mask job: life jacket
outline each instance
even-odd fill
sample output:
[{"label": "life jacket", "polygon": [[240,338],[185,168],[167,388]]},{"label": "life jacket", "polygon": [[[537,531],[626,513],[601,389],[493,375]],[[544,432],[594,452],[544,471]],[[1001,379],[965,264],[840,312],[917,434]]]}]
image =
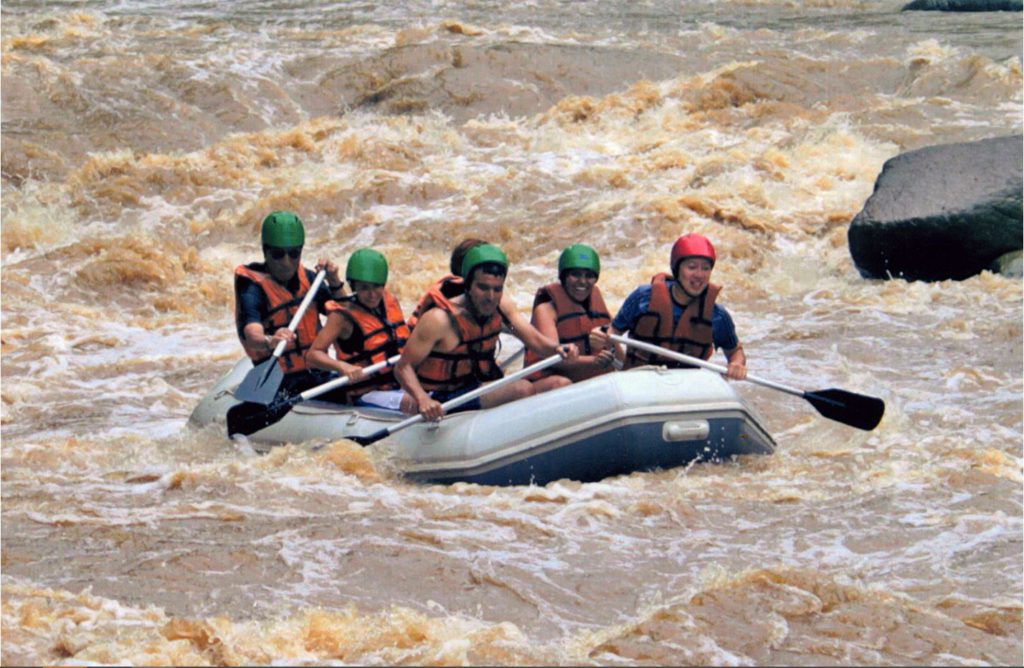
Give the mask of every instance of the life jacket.
[{"label": "life jacket", "polygon": [[466,313],[465,309],[445,299],[435,306],[446,311],[459,338],[459,344],[451,351],[443,352],[434,350],[417,366],[416,373],[422,386],[427,392],[438,390],[447,392],[462,389],[472,384],[482,383],[502,377],[502,372],[495,359],[499,335],[506,318],[499,308],[489,320],[482,325]]},{"label": "life jacket", "polygon": [[[719,285],[711,284],[684,308],[677,324],[673,327],[673,302],[667,282],[668,274],[661,273],[653,277],[651,299],[647,311],[638,318],[630,335],[637,339],[697,358],[710,359],[714,349],[712,322],[714,303],[721,289]],[[656,363],[673,368],[687,368],[692,366],[677,361],[664,359],[636,348],[628,348],[624,368]]]},{"label": "life jacket", "polygon": [[[551,302],[556,313],[556,325],[559,341],[563,344],[575,343],[583,356],[592,354],[588,333],[594,328],[610,324],[611,318],[598,286],[594,285],[587,301],[581,304],[570,297],[561,283],[556,282],[540,288],[536,292],[533,307],[535,313],[538,306],[544,303]],[[529,365],[541,360],[538,355],[528,350],[523,364]],[[538,373],[537,378],[559,372],[544,370]]]},{"label": "life jacket", "polygon": [[[384,361],[402,351],[409,337],[409,330],[400,306],[393,294],[385,289],[383,299],[384,317],[362,306],[353,295],[342,302],[331,300],[326,303],[327,312],[341,312],[348,316],[359,334],[346,340],[337,339],[334,343],[338,359],[362,367]],[[398,385],[390,369],[346,387],[348,397],[354,398],[373,390],[396,389]]]},{"label": "life jacket", "polygon": [[[297,273],[299,284],[298,290],[294,293],[271,276],[262,262],[238,266],[235,271],[236,313],[236,325],[240,338],[244,341],[240,294],[249,280],[261,288],[266,297],[269,308],[261,323],[268,336],[281,328],[287,328],[311,285],[308,271],[300,264]],[[282,369],[286,374],[306,370],[305,354],[315,339],[320,326],[319,316],[315,306],[308,309],[300,320],[295,331],[296,337],[294,345],[288,345],[279,360]],[[255,365],[271,357],[272,351],[264,353],[253,353],[247,349],[247,353]]]},{"label": "life jacket", "polygon": [[452,274],[448,274],[434,283],[420,299],[408,320],[408,326],[411,331],[425,312],[432,308],[463,294],[465,290],[463,278]]}]

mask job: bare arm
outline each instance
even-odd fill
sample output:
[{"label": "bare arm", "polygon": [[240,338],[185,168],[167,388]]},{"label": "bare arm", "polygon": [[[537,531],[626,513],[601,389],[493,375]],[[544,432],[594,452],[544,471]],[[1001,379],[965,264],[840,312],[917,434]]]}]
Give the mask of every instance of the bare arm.
[{"label": "bare arm", "polygon": [[[531,323],[543,336],[556,341],[558,340],[557,323],[557,313],[552,303],[547,302],[537,306],[534,310]],[[610,364],[612,358],[610,353],[605,353],[603,348],[594,349],[600,351],[598,355],[580,355],[574,360],[567,360],[558,364],[555,368],[569,371],[574,370],[584,370],[589,371],[595,368],[604,368]]]},{"label": "bare arm", "polygon": [[331,357],[328,351],[331,345],[338,339],[346,340],[352,336],[353,326],[350,319],[339,312],[335,311],[328,314],[326,322],[306,354],[306,361],[308,365],[314,368],[330,371],[336,371],[349,378],[351,382],[359,381],[363,376],[361,367],[356,366]]},{"label": "bare arm", "polygon": [[727,377],[734,380],[744,380],[747,376],[747,359],[741,343],[735,348],[724,351],[728,361],[728,370]]},{"label": "bare arm", "polygon": [[326,272],[327,284],[333,298],[339,298],[345,296],[344,282],[342,281],[338,266],[328,258],[324,257],[320,257],[314,271],[318,272],[322,269]]},{"label": "bare arm", "polygon": [[543,357],[558,353],[563,355],[567,360],[577,360],[579,351],[573,343],[566,346],[560,346],[557,336],[553,337],[544,334],[528,322],[516,309],[514,304],[508,296],[502,296],[500,308],[505,315],[512,333],[523,342],[526,347],[533,352]]},{"label": "bare arm", "polygon": [[286,327],[281,327],[271,336],[267,334],[261,323],[248,323],[243,329],[243,346],[246,352],[251,358],[256,359],[270,356],[280,341],[294,341],[296,335]]},{"label": "bare arm", "polygon": [[446,313],[442,309],[436,308],[425,313],[417,324],[405,346],[393,373],[407,394],[416,403],[416,410],[428,420],[435,421],[440,419],[444,414],[441,403],[431,398],[423,388],[416,374],[416,368],[421,364],[440,342],[451,326]]}]

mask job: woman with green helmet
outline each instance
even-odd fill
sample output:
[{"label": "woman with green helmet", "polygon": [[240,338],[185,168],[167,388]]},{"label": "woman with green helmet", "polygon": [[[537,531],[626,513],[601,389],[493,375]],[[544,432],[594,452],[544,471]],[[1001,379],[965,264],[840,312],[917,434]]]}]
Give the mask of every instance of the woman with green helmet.
[{"label": "woman with green helmet", "polygon": [[[302,265],[301,256],[305,240],[304,224],[295,213],[288,211],[273,211],[263,220],[261,231],[263,261],[238,266],[235,270],[235,311],[237,332],[245,352],[257,364],[269,359],[280,341],[286,341],[288,345],[279,360],[284,376],[282,387],[287,392],[301,391],[321,382],[320,376],[309,371],[303,358],[321,326],[318,313],[326,313],[327,301],[344,296],[343,284],[338,273],[338,266],[326,258],[320,258],[315,268],[311,270]],[[315,298],[317,309],[308,308],[293,333],[288,326],[320,269],[326,270],[326,285],[322,285]]]},{"label": "woman with green helmet", "polygon": [[[548,370],[538,372],[536,383],[552,384],[551,389],[606,373],[613,368],[614,356],[613,351],[601,349],[595,352],[590,349],[589,334],[592,329],[608,325],[612,320],[597,283],[600,273],[600,259],[596,250],[585,244],[575,244],[563,249],[558,262],[558,281],[539,288],[535,295],[531,323],[544,334],[557,339],[563,344],[574,343],[581,349],[579,359],[564,362]],[[527,352],[526,365],[539,361],[535,354]]]},{"label": "woman with green helmet", "polygon": [[[327,304],[327,321],[306,356],[308,364],[314,368],[337,372],[349,378],[350,382],[342,391],[327,398],[348,403],[370,404],[397,409],[396,398],[389,395],[398,386],[390,369],[368,378],[363,378],[362,369],[401,353],[409,336],[409,332],[399,301],[386,288],[388,276],[388,262],[382,253],[370,248],[360,248],[352,254],[346,267],[346,279],[354,295],[342,301],[332,301]],[[338,359],[329,356],[328,350],[333,345]]]}]

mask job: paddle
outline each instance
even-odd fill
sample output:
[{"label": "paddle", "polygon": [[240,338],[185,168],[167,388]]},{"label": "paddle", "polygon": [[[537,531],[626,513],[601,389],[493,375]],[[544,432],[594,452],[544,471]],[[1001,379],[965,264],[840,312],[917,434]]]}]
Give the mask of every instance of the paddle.
[{"label": "paddle", "polygon": [[[757,384],[804,398],[824,417],[867,431],[873,430],[883,417],[885,406],[881,399],[833,388],[811,392],[804,391],[763,379],[748,375],[746,379]],[[668,358],[717,372],[723,375],[727,374],[727,368],[655,345],[616,335],[609,335],[609,338],[624,345],[635,347]]]},{"label": "paddle", "polygon": [[[273,352],[272,356],[251,370],[237,387],[234,393],[235,397],[242,401],[267,405],[271,404],[276,396],[284,377],[284,373],[279,363],[279,359],[289,342],[281,340]],[[294,332],[310,304],[315,297],[326,275],[326,270],[321,270],[316,276],[311,286],[289,324],[288,329]]]},{"label": "paddle", "polygon": [[[246,403],[238,404],[229,409],[226,416],[229,437],[238,434],[247,436],[279,421],[288,413],[295,404],[308,400],[347,384],[350,380],[346,375],[304,391],[298,395],[282,399],[268,406],[255,403]],[[366,378],[375,374],[381,370],[392,366],[398,362],[400,355],[395,355],[385,361],[376,363],[363,369],[363,377]]]},{"label": "paddle", "polygon": [[[452,409],[528,376],[542,369],[549,367],[562,361],[562,356],[555,354],[549,357],[501,379],[480,387],[441,404],[446,413]],[[349,436],[348,439],[364,446],[369,445],[407,427],[414,425],[424,420],[423,414],[418,414],[394,425],[365,436]]]}]

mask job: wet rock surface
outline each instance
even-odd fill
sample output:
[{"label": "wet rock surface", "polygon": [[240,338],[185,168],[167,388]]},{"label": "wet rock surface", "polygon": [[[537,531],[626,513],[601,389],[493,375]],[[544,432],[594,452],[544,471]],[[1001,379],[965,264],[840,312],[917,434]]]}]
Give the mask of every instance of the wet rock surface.
[{"label": "wet rock surface", "polygon": [[1022,248],[1022,137],[1018,135],[973,142],[935,146],[902,154],[886,162],[876,182],[874,191],[850,226],[848,238],[851,255],[862,276],[869,278],[903,278],[909,280],[962,280],[990,268],[998,258]]},{"label": "wet rock surface", "polygon": [[934,11],[957,12],[981,12],[1004,11],[1022,11],[1022,0],[914,0],[903,7],[903,11]]}]

